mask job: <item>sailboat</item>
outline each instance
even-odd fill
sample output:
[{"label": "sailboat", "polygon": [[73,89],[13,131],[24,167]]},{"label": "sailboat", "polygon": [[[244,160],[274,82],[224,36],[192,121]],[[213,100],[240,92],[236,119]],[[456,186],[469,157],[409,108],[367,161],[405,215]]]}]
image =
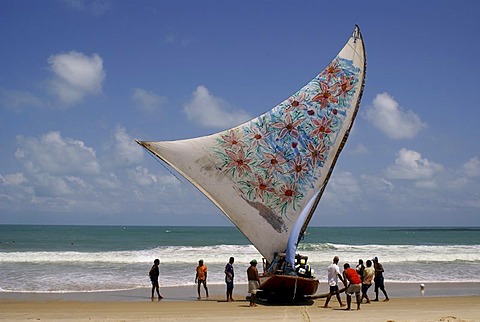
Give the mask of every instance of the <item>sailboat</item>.
[{"label": "sailboat", "polygon": [[297,254],[297,247],[303,236],[326,187],[338,157],[346,142],[358,110],[365,83],[366,59],[363,40],[359,27],[355,26],[353,33],[336,57],[314,78],[298,91],[265,113],[236,127],[206,136],[173,141],[135,141],[155,156],[182,175],[214,203],[250,241],[263,257],[263,270],[260,287],[262,298],[284,298],[299,299],[316,293],[319,281],[308,263],[308,257]]}]

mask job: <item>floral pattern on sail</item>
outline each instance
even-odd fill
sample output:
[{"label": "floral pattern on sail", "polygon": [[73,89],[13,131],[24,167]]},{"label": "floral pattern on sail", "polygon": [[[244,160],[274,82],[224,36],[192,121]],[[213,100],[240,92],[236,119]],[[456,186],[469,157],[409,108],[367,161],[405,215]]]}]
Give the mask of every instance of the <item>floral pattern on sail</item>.
[{"label": "floral pattern on sail", "polygon": [[245,201],[258,209],[261,215],[279,232],[286,230],[285,220],[293,220],[287,217],[290,210],[297,211],[303,204],[306,194],[311,190],[318,190],[323,183],[318,180],[324,171],[329,171],[324,166],[331,148],[339,138],[338,134],[343,125],[347,110],[355,107],[350,106],[355,93],[359,88],[359,76],[360,70],[353,65],[352,61],[336,57],[322,72],[303,88],[268,112],[251,121],[222,133],[211,150],[218,157],[216,167],[233,182],[233,187]]}]

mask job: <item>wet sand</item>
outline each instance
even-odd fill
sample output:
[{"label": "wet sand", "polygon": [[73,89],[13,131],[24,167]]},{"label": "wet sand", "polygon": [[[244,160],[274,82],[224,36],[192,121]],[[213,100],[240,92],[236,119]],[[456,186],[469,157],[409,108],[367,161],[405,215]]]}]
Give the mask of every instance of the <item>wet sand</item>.
[{"label": "wet sand", "polygon": [[[353,319],[360,321],[480,321],[480,283],[438,283],[426,284],[425,292],[421,294],[419,284],[387,283],[386,287],[391,300],[383,303],[383,295],[379,296],[381,301],[361,305],[361,310],[357,312],[355,302],[351,311],[346,311],[340,308],[336,300],[332,298],[329,309],[323,308],[324,299],[317,299],[294,305],[290,304],[260,304],[256,307],[250,307],[245,298],[247,285],[236,285],[234,293],[235,302],[226,302],[224,285],[209,285],[211,298],[196,300],[196,286],[165,288],[160,288],[165,299],[151,302],[148,288],[124,291],[81,293],[22,293],[0,292],[0,320],[30,321],[35,320],[62,321],[66,320],[87,321],[149,321],[153,320],[166,321],[244,321],[259,319],[263,321],[317,321],[322,320],[341,321]],[[319,293],[327,292],[327,286],[321,284]],[[373,298],[373,289],[368,295]],[[342,293],[342,301],[346,297]]]}]

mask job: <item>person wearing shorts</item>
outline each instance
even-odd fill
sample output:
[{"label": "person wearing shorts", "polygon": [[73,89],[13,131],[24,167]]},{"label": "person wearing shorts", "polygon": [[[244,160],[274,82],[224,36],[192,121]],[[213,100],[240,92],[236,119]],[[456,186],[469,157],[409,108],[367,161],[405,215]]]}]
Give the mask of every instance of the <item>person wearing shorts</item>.
[{"label": "person wearing shorts", "polygon": [[196,267],[196,270],[195,283],[197,283],[197,291],[199,301],[201,298],[200,292],[200,288],[201,284],[203,284],[206,294],[207,299],[209,296],[207,284],[206,279],[207,281],[207,267],[202,259],[200,259],[198,263],[200,264]]},{"label": "person wearing shorts", "polygon": [[338,256],[334,256],[332,264],[328,267],[328,274],[329,292],[327,296],[326,301],[324,305],[324,308],[329,308],[328,304],[333,294],[334,295],[335,294],[338,301],[341,307],[345,306],[342,302],[340,297],[338,285],[338,277],[346,286],[346,283],[341,274],[338,266],[339,258]]},{"label": "person wearing shorts", "polygon": [[250,296],[250,304],[251,308],[256,306],[255,301],[256,294],[259,287],[260,283],[257,267],[257,262],[254,258],[250,263],[250,265],[248,269],[247,268],[248,287],[248,291],[251,295]]},{"label": "person wearing shorts", "polygon": [[346,310],[351,310],[351,298],[352,294],[355,294],[357,303],[357,310],[360,310],[360,303],[361,305],[360,295],[362,284],[361,278],[360,277],[355,269],[351,268],[349,264],[345,262],[344,266],[344,270],[343,275],[345,280],[349,283],[346,290],[347,306]]},{"label": "person wearing shorts", "polygon": [[366,303],[370,303],[370,300],[367,293],[369,288],[371,287],[375,273],[375,269],[372,267],[372,263],[371,259],[366,261],[366,266],[363,272],[362,292],[361,303],[365,297],[366,301],[367,299]]},{"label": "person wearing shorts", "polygon": [[375,275],[374,279],[375,287],[375,292],[376,296],[374,300],[372,301],[379,301],[379,291],[380,289],[383,293],[385,297],[385,302],[390,300],[385,289],[384,283],[384,279],[383,274],[384,270],[382,264],[380,263],[379,262],[377,257],[374,257],[373,261],[374,263]]}]

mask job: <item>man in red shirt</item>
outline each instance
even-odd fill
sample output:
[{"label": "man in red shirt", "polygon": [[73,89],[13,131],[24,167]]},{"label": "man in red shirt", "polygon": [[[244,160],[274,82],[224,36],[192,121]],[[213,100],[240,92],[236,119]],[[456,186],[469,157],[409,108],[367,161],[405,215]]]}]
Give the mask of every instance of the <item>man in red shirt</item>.
[{"label": "man in red shirt", "polygon": [[347,306],[346,310],[351,310],[351,294],[355,293],[356,297],[357,306],[357,310],[360,310],[360,305],[361,303],[360,298],[360,294],[362,283],[361,279],[355,269],[351,268],[349,264],[345,262],[344,266],[344,270],[343,275],[345,280],[349,283],[345,292],[347,299]]}]

